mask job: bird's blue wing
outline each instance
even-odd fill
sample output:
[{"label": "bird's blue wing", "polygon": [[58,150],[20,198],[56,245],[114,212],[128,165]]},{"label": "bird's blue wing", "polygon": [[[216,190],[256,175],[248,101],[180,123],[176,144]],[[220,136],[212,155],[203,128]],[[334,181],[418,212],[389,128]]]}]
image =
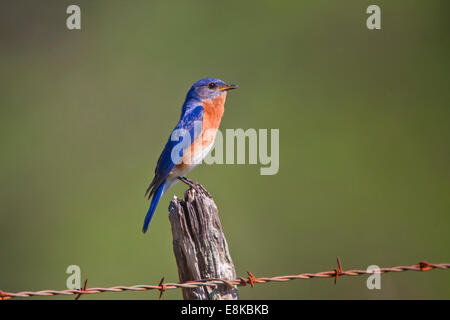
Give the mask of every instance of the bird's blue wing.
[{"label": "bird's blue wing", "polygon": [[143,230],[144,234],[146,232],[150,223],[157,206],[162,196],[165,192],[167,176],[175,165],[178,159],[172,159],[172,152],[177,145],[180,144],[179,153],[176,157],[182,157],[184,148],[190,147],[191,141],[195,140],[199,134],[201,130],[196,130],[196,121],[202,121],[204,111],[202,105],[194,108],[189,112],[183,115],[178,124],[174,130],[185,129],[189,134],[189,139],[184,139],[182,134],[178,139],[172,139],[172,133],[169,138],[158,161],[155,171],[155,176],[152,181],[145,194],[149,193],[149,198],[153,196],[150,206],[144,221]]},{"label": "bird's blue wing", "polygon": [[[197,123],[201,124],[203,117],[204,111],[203,107],[200,105],[184,113],[182,117],[173,131],[173,134],[176,130],[180,130],[182,129],[189,133],[189,139],[185,140],[182,135],[178,138],[173,140],[172,138],[176,138],[172,133],[169,138],[159,158],[155,171],[155,176],[145,194],[149,193],[149,199],[154,192],[167,177],[170,172],[177,163],[176,162],[182,157],[184,149],[190,146],[193,141],[194,141],[202,131],[195,128]],[[176,145],[179,150],[178,154],[172,160],[172,153]]]}]

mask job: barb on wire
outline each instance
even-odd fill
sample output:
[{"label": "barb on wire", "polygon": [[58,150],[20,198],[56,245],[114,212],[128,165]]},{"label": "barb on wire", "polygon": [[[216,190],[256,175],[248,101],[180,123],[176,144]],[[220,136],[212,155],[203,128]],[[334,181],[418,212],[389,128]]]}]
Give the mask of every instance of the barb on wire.
[{"label": "barb on wire", "polygon": [[335,269],[335,278],[334,283],[336,286],[338,278],[338,277],[342,275],[343,272],[342,265],[341,261],[339,257],[337,257],[337,261],[338,267],[339,268]]},{"label": "barb on wire", "polygon": [[[374,273],[374,271],[360,270],[350,270],[344,271],[342,268],[342,263],[339,257],[337,259],[338,268],[331,271],[326,271],[314,273],[304,273],[293,275],[289,275],[270,277],[256,277],[248,270],[248,278],[240,277],[232,280],[226,279],[204,279],[179,283],[164,283],[164,276],[161,280],[158,285],[117,286],[106,288],[86,288],[87,284],[87,279],[83,289],[53,290],[29,291],[25,291],[14,293],[0,290],[0,300],[22,297],[47,296],[64,295],[77,295],[76,299],[85,294],[91,294],[107,292],[140,291],[155,290],[160,290],[160,299],[165,291],[171,289],[187,288],[206,287],[216,287],[220,285],[235,286],[245,286],[249,283],[252,288],[258,283],[283,282],[299,279],[328,278],[333,278],[336,285],[338,277],[345,276],[357,276]],[[436,264],[423,261],[417,264],[408,266],[398,266],[381,268],[375,272],[382,274],[392,272],[417,271],[423,272],[438,269],[444,270],[450,268],[450,263],[442,263]]]},{"label": "barb on wire", "polygon": [[88,279],[86,279],[82,290],[80,289],[79,293],[78,294],[75,298],[75,300],[78,300],[81,296],[82,294],[86,293],[87,287],[87,283]]},{"label": "barb on wire", "polygon": [[167,287],[164,283],[164,281],[165,277],[161,277],[163,278],[161,279],[158,286],[160,291],[159,299],[161,299],[161,298],[163,294],[167,289]]}]

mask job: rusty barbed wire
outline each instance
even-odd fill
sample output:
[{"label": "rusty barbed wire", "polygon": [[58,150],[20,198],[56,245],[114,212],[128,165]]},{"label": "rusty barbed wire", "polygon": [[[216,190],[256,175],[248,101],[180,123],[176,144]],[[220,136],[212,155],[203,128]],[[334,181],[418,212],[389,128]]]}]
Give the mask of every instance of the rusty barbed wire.
[{"label": "rusty barbed wire", "polygon": [[313,273],[304,273],[293,275],[288,275],[269,277],[256,277],[249,271],[247,271],[248,277],[238,277],[232,280],[222,279],[204,279],[179,283],[164,283],[164,276],[158,285],[115,286],[107,288],[86,288],[87,284],[87,280],[85,281],[83,289],[52,290],[30,291],[25,291],[13,293],[0,290],[0,300],[5,299],[25,297],[67,295],[76,295],[76,299],[85,294],[90,294],[110,292],[139,291],[160,290],[160,299],[164,291],[171,289],[207,287],[216,287],[220,285],[233,286],[245,286],[249,283],[252,288],[257,284],[273,282],[284,282],[301,279],[328,278],[334,278],[336,283],[339,277],[346,276],[351,276],[370,275],[376,273],[382,274],[393,272],[418,271],[428,271],[436,269],[442,269],[440,270],[450,269],[450,263],[440,263],[436,264],[423,261],[417,264],[406,266],[400,266],[380,268],[377,272],[357,269],[344,271],[342,267],[341,261],[338,256],[337,260],[338,264],[338,268],[333,270]]}]

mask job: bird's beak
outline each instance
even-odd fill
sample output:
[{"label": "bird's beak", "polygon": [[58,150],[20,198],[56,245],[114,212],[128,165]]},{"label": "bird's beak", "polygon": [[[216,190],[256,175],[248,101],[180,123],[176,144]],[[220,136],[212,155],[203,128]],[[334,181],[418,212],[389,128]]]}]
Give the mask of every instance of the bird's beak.
[{"label": "bird's beak", "polygon": [[238,88],[238,86],[234,84],[225,84],[218,88],[219,91],[226,91]]}]

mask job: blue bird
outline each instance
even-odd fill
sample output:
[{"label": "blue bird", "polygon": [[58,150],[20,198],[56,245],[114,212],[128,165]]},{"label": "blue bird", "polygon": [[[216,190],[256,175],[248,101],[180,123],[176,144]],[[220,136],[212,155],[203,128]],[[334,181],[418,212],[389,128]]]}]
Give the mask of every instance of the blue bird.
[{"label": "blue bird", "polygon": [[194,188],[200,185],[184,176],[202,161],[212,148],[217,131],[219,127],[224,110],[224,106],[228,90],[237,88],[237,86],[232,84],[228,84],[216,78],[204,78],[195,83],[188,92],[182,108],[180,120],[172,132],[158,160],[155,170],[155,175],[146,191],[145,195],[151,198],[150,206],[144,221],[143,232],[146,232],[158,204],[161,198],[168,190],[173,185],[177,182],[181,181]]}]

